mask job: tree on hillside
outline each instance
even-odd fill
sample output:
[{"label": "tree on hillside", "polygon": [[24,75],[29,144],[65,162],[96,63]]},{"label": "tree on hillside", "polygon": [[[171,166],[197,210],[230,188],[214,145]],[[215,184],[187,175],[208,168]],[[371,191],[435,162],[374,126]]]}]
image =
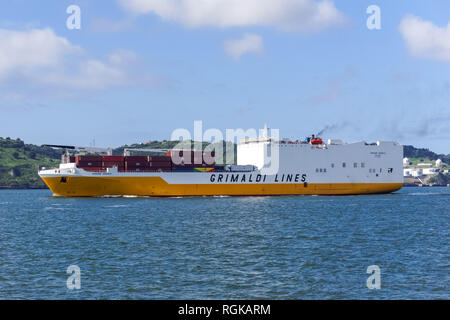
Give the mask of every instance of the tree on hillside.
[{"label": "tree on hillside", "polygon": [[434,184],[440,185],[444,185],[444,186],[448,184],[450,179],[449,180],[449,175],[446,175],[442,173],[438,173],[438,174],[429,178],[428,182]]},{"label": "tree on hillside", "polygon": [[404,155],[405,157],[414,158],[428,158],[432,160],[436,160],[438,157],[438,155],[428,149],[422,148],[416,148],[410,145],[405,145],[404,147],[403,145]]}]

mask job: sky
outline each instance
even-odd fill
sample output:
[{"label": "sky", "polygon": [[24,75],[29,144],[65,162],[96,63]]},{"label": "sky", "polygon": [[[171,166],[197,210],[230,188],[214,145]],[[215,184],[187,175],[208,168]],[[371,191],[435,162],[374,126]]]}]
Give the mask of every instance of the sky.
[{"label": "sky", "polygon": [[[152,140],[169,140],[174,129],[183,128],[193,131],[194,120],[202,120],[204,129],[262,128],[265,124],[280,131],[280,136],[297,140],[324,129],[323,138],[343,139],[348,142],[386,140],[427,148],[439,153],[450,154],[450,1],[441,0],[426,1],[266,0],[114,0],[80,1],[48,0],[34,1],[17,0],[0,2],[0,136],[23,139],[26,143],[110,147]],[[374,11],[366,10],[374,4],[380,9],[379,28],[367,28],[374,25]],[[74,5],[80,9],[78,29],[73,15],[76,11],[68,10]]]}]

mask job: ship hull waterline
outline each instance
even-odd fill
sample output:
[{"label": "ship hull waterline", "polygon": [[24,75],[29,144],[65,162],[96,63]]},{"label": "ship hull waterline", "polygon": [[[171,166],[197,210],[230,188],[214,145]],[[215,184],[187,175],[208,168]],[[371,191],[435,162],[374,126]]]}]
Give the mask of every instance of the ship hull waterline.
[{"label": "ship hull waterline", "polygon": [[271,196],[294,195],[349,195],[390,193],[403,188],[403,183],[280,183],[244,184],[170,184],[160,177],[68,177],[62,182],[60,177],[41,177],[55,196],[80,197],[123,196],[143,196],[166,197],[191,196]]}]

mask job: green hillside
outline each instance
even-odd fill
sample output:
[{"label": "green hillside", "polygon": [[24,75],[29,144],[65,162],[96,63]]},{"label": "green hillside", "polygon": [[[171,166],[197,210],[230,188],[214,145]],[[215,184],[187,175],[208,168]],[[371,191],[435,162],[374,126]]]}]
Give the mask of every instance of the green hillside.
[{"label": "green hillside", "polygon": [[52,167],[58,165],[61,152],[45,147],[41,147],[29,144],[25,144],[22,140],[18,139],[14,140],[9,138],[4,139],[0,137],[0,188],[45,188],[45,185],[36,173],[40,166]]},{"label": "green hillside", "polygon": [[446,154],[437,154],[433,152],[428,149],[422,148],[416,148],[412,146],[408,145],[406,145],[402,148],[404,148],[404,157],[408,157],[412,164],[416,164],[422,162],[433,162],[438,159],[440,159],[445,163],[450,164],[450,154],[444,155]]}]

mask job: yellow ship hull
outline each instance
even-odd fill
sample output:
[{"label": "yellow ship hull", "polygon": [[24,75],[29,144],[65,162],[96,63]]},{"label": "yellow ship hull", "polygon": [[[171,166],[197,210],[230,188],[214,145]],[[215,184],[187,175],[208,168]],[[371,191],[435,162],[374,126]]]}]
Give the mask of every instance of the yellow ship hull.
[{"label": "yellow ship hull", "polygon": [[60,177],[41,177],[54,195],[74,197],[85,197],[115,195],[130,196],[154,196],[158,197],[171,196],[217,196],[221,195],[236,196],[305,195],[342,195],[388,193],[398,190],[403,187],[403,183],[284,183],[240,184],[170,184],[160,177],[67,177],[63,182]]}]

